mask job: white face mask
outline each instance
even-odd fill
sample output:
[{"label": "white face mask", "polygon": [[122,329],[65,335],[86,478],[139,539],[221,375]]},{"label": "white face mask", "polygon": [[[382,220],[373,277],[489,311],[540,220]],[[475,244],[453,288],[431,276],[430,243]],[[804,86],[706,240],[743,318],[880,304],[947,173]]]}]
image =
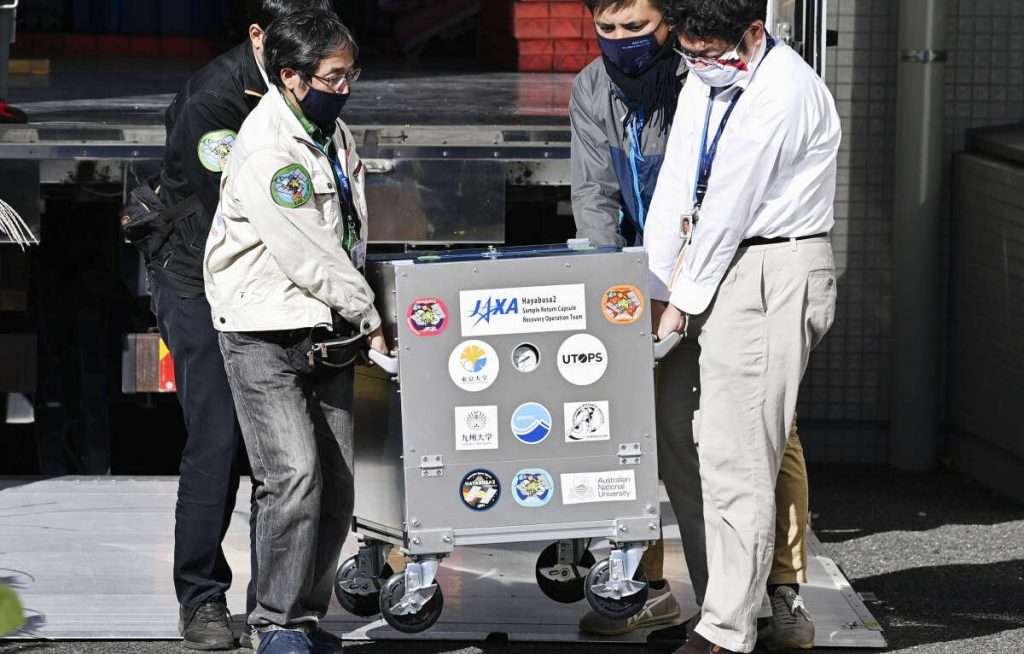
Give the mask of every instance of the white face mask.
[{"label": "white face mask", "polygon": [[739,52],[739,45],[746,36],[746,31],[740,41],[731,51],[726,52],[715,58],[699,57],[691,55],[676,49],[688,66],[690,71],[711,88],[729,88],[750,75],[749,68]]}]

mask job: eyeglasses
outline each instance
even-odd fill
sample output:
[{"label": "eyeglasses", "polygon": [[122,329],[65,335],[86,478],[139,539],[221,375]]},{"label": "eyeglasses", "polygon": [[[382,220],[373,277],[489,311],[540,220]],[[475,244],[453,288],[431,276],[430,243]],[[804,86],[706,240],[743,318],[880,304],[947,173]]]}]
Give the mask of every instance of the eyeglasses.
[{"label": "eyeglasses", "polygon": [[350,84],[358,80],[361,74],[361,68],[354,68],[345,73],[330,77],[324,77],[316,75],[312,75],[313,78],[318,80],[334,90],[338,90],[346,83]]},{"label": "eyeglasses", "polygon": [[727,56],[735,54],[737,56],[732,58],[739,58],[739,47],[749,31],[749,27],[741,36],[733,48],[724,51],[714,55],[710,55],[703,53],[696,53],[680,46],[673,46],[674,51],[681,56],[686,64],[691,67],[701,66],[702,67],[713,67],[720,68],[724,67],[724,60]]}]

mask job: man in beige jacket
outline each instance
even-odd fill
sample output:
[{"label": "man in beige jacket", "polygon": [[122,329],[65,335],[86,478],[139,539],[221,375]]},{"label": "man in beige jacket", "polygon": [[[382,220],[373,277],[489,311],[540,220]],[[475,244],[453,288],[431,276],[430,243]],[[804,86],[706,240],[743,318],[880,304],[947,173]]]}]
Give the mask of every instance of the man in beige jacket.
[{"label": "man in beige jacket", "polygon": [[289,654],[340,650],[317,625],[327,610],[339,554],[349,528],[353,506],[352,366],[328,367],[315,363],[309,354],[314,342],[342,335],[365,336],[374,349],[385,350],[373,294],[362,274],[367,232],[363,166],[354,148],[352,135],[338,117],[360,70],[354,66],[358,52],[353,36],[335,15],[322,11],[304,11],[271,25],[264,40],[270,89],[241,128],[223,177],[220,203],[205,251],[206,290],[254,477],[259,484],[255,548],[258,565],[256,607],[247,620],[258,636],[260,654]]}]

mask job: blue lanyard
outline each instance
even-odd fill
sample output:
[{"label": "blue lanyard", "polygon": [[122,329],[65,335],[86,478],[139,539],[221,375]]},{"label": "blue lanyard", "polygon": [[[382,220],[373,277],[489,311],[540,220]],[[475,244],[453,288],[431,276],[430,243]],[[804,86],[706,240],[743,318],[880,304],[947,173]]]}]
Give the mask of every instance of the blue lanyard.
[{"label": "blue lanyard", "polygon": [[[709,147],[707,142],[711,116],[715,98],[718,94],[715,89],[711,89],[708,102],[698,162],[698,169],[695,183],[694,196],[694,207],[700,207],[706,195],[709,181],[720,140],[731,115],[743,93],[743,89],[737,89],[736,93],[725,112],[714,138]],[[768,56],[776,44],[775,39],[770,35],[766,34],[766,48],[761,60]]]},{"label": "blue lanyard", "polygon": [[[329,141],[322,149],[330,162],[337,178],[339,184],[346,197],[345,199],[350,201],[352,197],[350,183],[342,165],[336,148],[332,147],[333,143]],[[334,152],[333,156],[330,152]]]},{"label": "blue lanyard", "polygon": [[720,140],[724,132],[729,119],[743,93],[743,89],[738,89],[735,94],[724,114],[715,136],[709,147],[707,142],[711,116],[715,98],[717,94],[715,89],[711,89],[708,101],[702,139],[699,153],[697,174],[694,192],[694,206],[699,207],[702,203],[707,191],[709,181]]},{"label": "blue lanyard", "polygon": [[641,233],[645,227],[646,213],[640,188],[639,171],[636,161],[644,161],[642,150],[642,132],[644,125],[642,109],[630,120],[629,126],[630,134],[630,149],[629,162],[632,175],[632,186],[638,214],[637,219]]}]

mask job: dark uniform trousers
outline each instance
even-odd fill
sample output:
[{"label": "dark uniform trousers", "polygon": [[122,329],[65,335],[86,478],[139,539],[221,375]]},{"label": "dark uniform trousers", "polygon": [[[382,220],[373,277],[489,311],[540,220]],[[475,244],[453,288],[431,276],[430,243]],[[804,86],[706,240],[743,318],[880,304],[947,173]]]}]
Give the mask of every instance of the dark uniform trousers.
[{"label": "dark uniform trousers", "polygon": [[[182,456],[175,520],[174,584],[179,604],[184,607],[192,607],[225,593],[231,584],[232,574],[221,545],[233,513],[245,451],[209,305],[205,296],[181,297],[159,271],[150,271],[150,280],[153,302],[159,329],[173,357],[178,397],[184,416],[188,436]],[[254,582],[250,582],[247,592],[247,614],[255,607]],[[255,534],[255,488],[250,503],[250,534]],[[256,561],[252,560],[252,579],[256,578]]]}]

